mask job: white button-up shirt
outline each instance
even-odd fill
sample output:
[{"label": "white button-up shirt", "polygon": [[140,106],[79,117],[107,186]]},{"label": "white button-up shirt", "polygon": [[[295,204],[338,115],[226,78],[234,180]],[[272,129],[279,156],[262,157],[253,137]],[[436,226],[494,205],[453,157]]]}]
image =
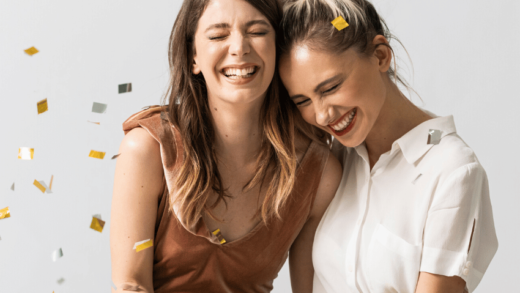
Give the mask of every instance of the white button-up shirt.
[{"label": "white button-up shirt", "polygon": [[[349,149],[334,140],[333,151],[343,165],[343,177],[336,194],[318,226],[313,246],[314,282],[313,293],[330,293],[361,292],[381,293],[385,292],[414,293],[417,284],[419,273],[424,272],[448,276],[459,276],[466,281],[466,288],[470,293],[477,287],[498,247],[491,206],[487,176],[474,153],[457,134],[452,116],[431,119],[419,125],[394,142],[390,151],[382,155],[371,171],[365,144]],[[427,144],[430,130],[441,130],[441,138],[439,144]]]}]

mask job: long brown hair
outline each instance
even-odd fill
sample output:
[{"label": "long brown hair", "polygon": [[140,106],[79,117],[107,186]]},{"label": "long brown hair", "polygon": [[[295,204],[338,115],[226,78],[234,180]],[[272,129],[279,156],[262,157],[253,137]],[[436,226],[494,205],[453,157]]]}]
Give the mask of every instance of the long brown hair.
[{"label": "long brown hair", "polygon": [[[204,210],[215,219],[210,210],[222,200],[226,203],[225,197],[229,197],[222,183],[213,146],[215,133],[210,117],[205,79],[200,74],[195,76],[192,72],[194,50],[194,37],[199,20],[210,0],[185,0],[175,21],[169,43],[169,61],[171,76],[169,88],[164,100],[168,99],[167,107],[169,119],[180,133],[182,138],[184,157],[176,178],[176,196],[170,196],[170,211],[175,204],[179,207],[178,214],[183,217],[182,221],[188,226],[192,226]],[[258,184],[263,184],[267,174],[272,174],[262,206],[255,216],[260,212],[265,223],[272,216],[280,217],[279,212],[287,200],[293,188],[295,181],[297,166],[297,160],[295,148],[295,131],[320,140],[302,119],[298,111],[287,98],[280,99],[281,81],[276,70],[260,111],[260,124],[263,128],[261,150],[257,158],[257,167],[255,175],[243,188],[247,191]],[[245,0],[251,5],[261,12],[268,20],[273,28],[277,30],[282,14],[281,8],[277,0]],[[219,199],[210,207],[205,206],[212,191],[216,192]]]}]

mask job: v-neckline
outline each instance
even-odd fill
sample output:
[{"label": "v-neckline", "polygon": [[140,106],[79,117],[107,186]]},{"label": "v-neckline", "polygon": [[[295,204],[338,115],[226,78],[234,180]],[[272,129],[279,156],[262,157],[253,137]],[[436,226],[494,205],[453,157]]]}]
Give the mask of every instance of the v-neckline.
[{"label": "v-neckline", "polygon": [[[242,236],[234,240],[229,242],[227,241],[223,244],[220,243],[215,235],[212,234],[207,225],[202,215],[201,215],[198,221],[202,221],[203,226],[207,235],[211,238],[207,240],[221,247],[229,247],[235,245],[248,239],[254,236],[261,228],[266,227],[261,219],[249,232]],[[302,168],[301,167],[307,158],[309,153],[311,152],[311,148],[315,147],[316,142],[312,140],[308,147],[306,151],[298,165],[296,173],[296,178]]]}]

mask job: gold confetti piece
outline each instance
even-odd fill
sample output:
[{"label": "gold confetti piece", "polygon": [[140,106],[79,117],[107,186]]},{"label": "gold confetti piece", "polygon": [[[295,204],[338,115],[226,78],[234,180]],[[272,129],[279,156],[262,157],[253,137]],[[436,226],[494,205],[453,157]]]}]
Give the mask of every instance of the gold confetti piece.
[{"label": "gold confetti piece", "polygon": [[14,192],[15,188],[15,183],[13,183],[11,187],[11,191],[12,189]]},{"label": "gold confetti piece", "polygon": [[37,50],[34,46],[30,48],[29,48],[23,51],[26,51],[24,52],[31,56],[39,52],[39,50]]},{"label": "gold confetti piece", "polygon": [[129,92],[133,91],[132,90],[132,84],[130,83],[126,84],[120,84],[118,87],[119,94]]},{"label": "gold confetti piece", "polygon": [[104,157],[106,153],[107,152],[103,152],[91,150],[90,155],[89,153],[89,157],[101,159],[104,159]]},{"label": "gold confetti piece", "polygon": [[34,180],[33,184],[39,189],[43,192],[41,193],[45,193],[46,189],[44,185],[42,185],[39,181],[35,180]]},{"label": "gold confetti piece", "polygon": [[50,183],[49,186],[49,190],[53,189],[52,188],[53,180],[53,175],[51,175]]},{"label": "gold confetti piece", "polygon": [[94,217],[93,216],[92,221],[90,227],[92,229],[97,231],[101,233],[103,230],[105,223],[106,222],[101,220],[101,219]]},{"label": "gold confetti piece", "polygon": [[87,121],[94,124],[100,125],[100,122],[97,122]]},{"label": "gold confetti piece", "polygon": [[34,148],[22,147],[20,149],[19,147],[18,159],[28,160],[32,160],[34,157]]},{"label": "gold confetti piece", "polygon": [[52,255],[52,258],[55,263],[59,257],[60,258],[63,257],[63,253],[61,248],[58,248],[60,249],[54,251]]},{"label": "gold confetti piece", "polygon": [[153,241],[152,239],[148,239],[143,241],[135,243],[134,247],[137,253],[143,250],[153,246]]},{"label": "gold confetti piece", "polygon": [[46,183],[43,181],[37,181],[45,188],[47,194],[48,193],[52,193],[52,192],[49,187],[47,187]]},{"label": "gold confetti piece", "polygon": [[41,114],[47,111],[48,111],[48,107],[47,98],[43,100],[42,100],[37,103],[37,106],[38,114]]},{"label": "gold confetti piece", "polygon": [[222,234],[221,233],[220,229],[217,229],[213,231],[212,234],[216,236],[220,242],[222,244],[226,243],[226,240],[224,239]]},{"label": "gold confetti piece", "polygon": [[342,16],[339,16],[331,22],[336,28],[339,32],[340,31],[345,28],[349,26],[349,25]]},{"label": "gold confetti piece", "polygon": [[9,218],[10,216],[10,212],[9,207],[5,207],[7,208],[0,209],[0,219]]},{"label": "gold confetti piece", "polygon": [[120,156],[120,154],[116,154],[118,155],[115,155],[111,158],[112,160],[115,159]]}]

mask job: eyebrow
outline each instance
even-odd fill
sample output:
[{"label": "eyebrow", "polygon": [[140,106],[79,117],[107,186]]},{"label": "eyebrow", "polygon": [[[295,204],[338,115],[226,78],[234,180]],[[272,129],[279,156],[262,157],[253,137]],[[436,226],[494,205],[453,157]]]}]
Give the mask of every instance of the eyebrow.
[{"label": "eyebrow", "polygon": [[[230,28],[230,25],[227,23],[217,23],[209,26],[205,31],[206,32],[212,29],[219,29],[226,28]],[[269,27],[270,26],[269,23],[264,20],[252,20],[248,22],[247,22],[245,26],[248,27],[252,26],[256,24],[264,25]]]},{"label": "eyebrow", "polygon": [[[320,88],[329,83],[337,79],[342,75],[340,74],[338,74],[334,76],[325,80],[320,83],[315,87],[314,92],[316,93],[318,92]],[[306,96],[302,94],[298,94],[290,97],[292,98],[290,99],[295,99],[303,97],[307,97]]]}]

